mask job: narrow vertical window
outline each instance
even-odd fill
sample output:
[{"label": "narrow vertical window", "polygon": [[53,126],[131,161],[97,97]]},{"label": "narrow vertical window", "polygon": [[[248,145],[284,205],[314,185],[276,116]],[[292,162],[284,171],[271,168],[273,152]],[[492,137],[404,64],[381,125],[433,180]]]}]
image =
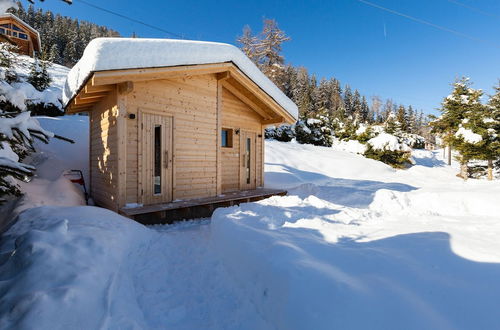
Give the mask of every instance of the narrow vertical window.
[{"label": "narrow vertical window", "polygon": [[247,138],[246,142],[246,178],[247,184],[250,184],[251,170],[251,139],[249,138]]},{"label": "narrow vertical window", "polygon": [[154,162],[153,167],[154,165],[153,174],[153,192],[156,196],[156,194],[161,194],[161,157],[162,151],[161,153],[162,148],[161,143],[161,126],[158,125],[154,127]]},{"label": "narrow vertical window", "polygon": [[232,129],[222,129],[221,132],[221,146],[224,147],[232,147]]}]

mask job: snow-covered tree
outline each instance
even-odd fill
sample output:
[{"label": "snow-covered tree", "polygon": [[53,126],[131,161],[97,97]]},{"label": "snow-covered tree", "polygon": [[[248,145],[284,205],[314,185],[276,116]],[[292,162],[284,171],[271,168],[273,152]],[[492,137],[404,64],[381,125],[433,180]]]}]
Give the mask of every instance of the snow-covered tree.
[{"label": "snow-covered tree", "polygon": [[304,144],[312,144],[318,146],[325,146],[330,147],[332,143],[331,129],[329,127],[328,119],[322,116],[318,116],[318,118],[311,118],[304,120],[300,120],[296,123],[295,128],[295,133],[297,142]]},{"label": "snow-covered tree", "polygon": [[354,111],[354,97],[352,93],[351,89],[349,85],[346,85],[344,89],[343,103],[344,105],[345,113],[347,117],[353,115]]},{"label": "snow-covered tree", "polygon": [[386,133],[380,133],[375,137],[367,141],[367,148],[364,154],[366,157],[381,161],[396,168],[405,168],[411,164],[411,149],[407,144],[403,143],[394,135]]},{"label": "snow-covered tree", "polygon": [[42,91],[49,87],[52,80],[48,73],[49,62],[44,60],[35,60],[32,64],[28,79],[27,81],[35,87],[38,91]]},{"label": "snow-covered tree", "polygon": [[285,124],[277,127],[270,127],[265,129],[265,138],[268,139],[272,139],[283,142],[290,142],[294,137],[295,139],[295,133],[294,126]]},{"label": "snow-covered tree", "polygon": [[[468,163],[473,155],[472,149],[476,148],[471,145],[478,142],[476,133],[469,134],[470,130],[463,125],[469,126],[468,122],[475,112],[483,113],[483,106],[480,101],[481,96],[484,95],[482,91],[471,88],[471,84],[468,78],[462,78],[453,84],[454,87],[452,93],[443,100],[441,110],[441,116],[432,122],[433,132],[441,135],[445,143],[450,147],[456,148],[462,151],[459,160],[461,164],[460,176],[465,179],[468,177]],[[449,152],[449,159],[451,156],[451,152]]]}]

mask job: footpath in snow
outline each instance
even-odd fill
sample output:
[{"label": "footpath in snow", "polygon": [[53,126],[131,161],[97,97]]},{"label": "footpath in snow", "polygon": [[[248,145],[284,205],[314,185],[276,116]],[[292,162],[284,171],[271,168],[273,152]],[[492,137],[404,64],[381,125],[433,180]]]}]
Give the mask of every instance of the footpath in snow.
[{"label": "footpath in snow", "polygon": [[[52,171],[41,171],[37,188],[28,188],[19,220],[0,240],[0,328],[27,329],[109,328],[154,329],[370,329],[499,329],[498,315],[500,286],[500,228],[499,181],[471,180],[464,182],[454,176],[457,170],[444,165],[437,152],[413,151],[417,165],[407,170],[395,170],[381,163],[356,154],[323,147],[266,141],[266,182],[269,187],[286,187],[289,195],[217,210],[211,220],[192,221],[171,226],[146,227],[103,209],[79,206],[78,198],[52,200],[43,196],[43,181],[62,182]],[[39,162],[42,169],[53,159],[65,160],[49,145]],[[61,120],[68,126],[85,124],[74,118]],[[52,189],[66,190],[65,182]],[[42,206],[56,203],[70,207]]]}]

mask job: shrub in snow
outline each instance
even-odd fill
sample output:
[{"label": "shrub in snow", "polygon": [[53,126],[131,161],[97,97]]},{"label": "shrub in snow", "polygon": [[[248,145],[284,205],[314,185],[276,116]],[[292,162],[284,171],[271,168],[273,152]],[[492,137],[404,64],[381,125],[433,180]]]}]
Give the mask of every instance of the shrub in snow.
[{"label": "shrub in snow", "polygon": [[274,139],[278,141],[285,142],[290,142],[295,136],[295,132],[293,126],[284,124],[278,127],[274,127],[266,128],[265,131],[265,138],[268,139]]},{"label": "shrub in snow", "polygon": [[321,119],[314,119],[310,118],[305,120],[300,120],[296,123],[295,128],[295,133],[297,142],[304,144],[312,144],[318,146],[325,146],[329,147],[332,146],[332,141],[331,130],[328,126],[326,122],[326,118],[322,117]]},{"label": "shrub in snow", "polygon": [[366,143],[371,139],[375,137],[378,133],[370,126],[362,123],[358,128],[355,133],[355,140],[356,140],[362,143]]},{"label": "shrub in snow", "polygon": [[382,133],[367,141],[367,148],[364,155],[369,158],[381,161],[396,168],[404,168],[411,164],[411,148],[403,142],[402,144],[396,136],[386,133]]},{"label": "shrub in snow", "polygon": [[410,133],[402,132],[399,136],[400,140],[404,143],[410,147],[414,149],[421,149],[425,148],[425,142],[426,142],[425,138],[419,135]]},{"label": "shrub in snow", "polygon": [[356,139],[356,133],[358,126],[356,122],[351,118],[353,117],[349,117],[342,121],[337,118],[333,121],[332,125],[333,129],[333,134],[336,138],[340,140],[345,141]]}]

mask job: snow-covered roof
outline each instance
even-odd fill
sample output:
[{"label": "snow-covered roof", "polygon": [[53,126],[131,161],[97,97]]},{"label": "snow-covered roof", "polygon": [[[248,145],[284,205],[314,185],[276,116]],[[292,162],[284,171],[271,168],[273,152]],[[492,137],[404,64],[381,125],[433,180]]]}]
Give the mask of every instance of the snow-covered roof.
[{"label": "snow-covered roof", "polygon": [[91,41],[85,50],[81,59],[71,70],[68,75],[63,94],[63,102],[65,106],[78,92],[93,72],[109,70],[151,68],[186,65],[209,64],[231,62],[235,65],[247,76],[291,115],[296,119],[298,115],[298,108],[280,89],[259,70],[255,64],[236,47],[230,44],[198,41],[163,39],[116,38],[98,38]]},{"label": "snow-covered roof", "polygon": [[11,13],[5,13],[0,15],[0,19],[10,18],[14,20],[24,27],[37,36],[37,38],[35,41],[40,51],[41,47],[41,40],[39,32],[28,24],[15,15]]}]

